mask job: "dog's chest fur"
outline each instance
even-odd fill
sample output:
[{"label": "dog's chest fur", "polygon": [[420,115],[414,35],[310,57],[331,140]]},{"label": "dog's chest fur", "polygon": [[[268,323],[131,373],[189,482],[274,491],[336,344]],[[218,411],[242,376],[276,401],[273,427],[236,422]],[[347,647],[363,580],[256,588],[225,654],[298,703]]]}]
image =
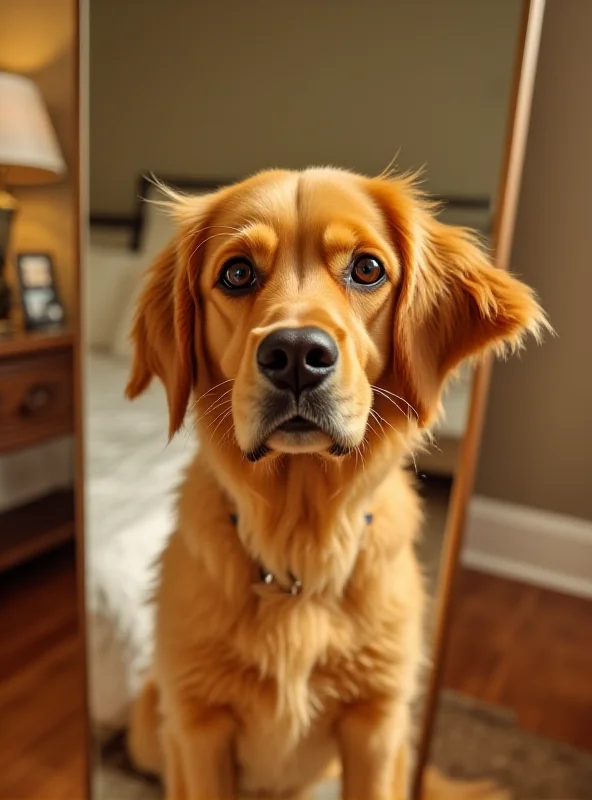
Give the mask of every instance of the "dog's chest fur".
[{"label": "dog's chest fur", "polygon": [[[404,704],[412,694],[419,652],[421,606],[416,602],[421,589],[410,536],[396,536],[397,521],[382,509],[380,497],[375,494],[373,527],[359,551],[343,593],[334,595],[330,589],[309,596],[305,582],[303,595],[294,597],[280,592],[252,590],[258,574],[228,517],[228,510],[223,502],[212,503],[212,485],[201,471],[203,492],[182,494],[179,509],[179,530],[173,535],[163,556],[161,580],[157,595],[156,667],[166,706],[171,701],[195,717],[212,708],[228,709],[237,725],[234,749],[242,792],[284,796],[316,780],[336,752],[335,725],[344,706],[380,695]],[[397,507],[409,523],[415,516],[402,499]],[[361,510],[354,519],[363,520]],[[167,688],[174,687],[176,698]]]},{"label": "dog's chest fur", "polygon": [[[414,666],[406,655],[414,649],[404,647],[410,620],[395,592],[387,597],[361,599],[364,590],[353,575],[352,586],[337,603],[321,598],[294,597],[270,592],[260,597],[238,582],[235,589],[248,592],[240,605],[231,600],[236,612],[229,616],[227,602],[206,575],[194,576],[193,588],[184,590],[178,564],[190,565],[192,559],[175,555],[175,580],[160,599],[160,606],[169,622],[166,631],[160,630],[158,638],[167,660],[158,659],[167,674],[165,682],[182,683],[192,706],[230,708],[239,725],[235,749],[241,791],[248,793],[280,792],[283,796],[318,779],[336,753],[335,723],[342,705],[362,700],[377,692],[403,697],[410,693]],[[170,630],[169,598],[175,607],[177,631]],[[175,534],[168,548],[173,552],[184,547],[181,537]]]},{"label": "dog's chest fur", "polygon": [[[245,792],[280,791],[287,793],[313,781],[318,777],[336,752],[332,729],[339,704],[339,687],[332,666],[342,659],[335,649],[329,612],[312,608],[305,600],[287,598],[272,598],[268,609],[260,608],[259,633],[252,629],[246,637],[256,643],[251,652],[252,666],[258,676],[249,692],[234,700],[233,708],[240,721],[237,745],[237,757],[241,787]],[[240,660],[246,662],[250,657],[244,651],[239,653]],[[267,604],[268,600],[264,597],[260,603]]]}]

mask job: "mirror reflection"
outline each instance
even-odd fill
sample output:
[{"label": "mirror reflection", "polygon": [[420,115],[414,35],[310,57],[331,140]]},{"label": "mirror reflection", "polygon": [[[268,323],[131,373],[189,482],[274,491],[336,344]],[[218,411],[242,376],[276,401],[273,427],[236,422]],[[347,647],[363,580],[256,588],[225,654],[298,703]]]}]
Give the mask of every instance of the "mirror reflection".
[{"label": "mirror reflection", "polygon": [[[163,797],[161,782],[147,779],[146,773],[160,774],[169,759],[169,794],[173,798],[184,745],[158,716],[168,702],[154,683],[155,613],[166,615],[161,634],[173,637],[156,658],[164,672],[191,613],[198,629],[208,630],[219,611],[216,587],[192,607],[188,560],[172,539],[161,562],[172,532],[179,529],[177,500],[199,527],[215,526],[229,542],[211,553],[221,582],[256,583],[255,597],[271,592],[306,597],[320,555],[299,561],[303,574],[293,575],[282,558],[293,546],[303,502],[311,519],[315,510],[332,507],[349,470],[363,476],[365,455],[356,436],[356,415],[371,415],[367,435],[379,441],[397,427],[408,471],[419,483],[426,516],[416,547],[430,601],[436,586],[451,486],[455,476],[471,391],[471,368],[463,364],[443,395],[443,412],[436,423],[420,391],[382,380],[388,353],[386,323],[395,313],[395,293],[385,300],[376,324],[370,293],[361,291],[342,315],[343,293],[325,275],[308,291],[317,309],[294,312],[288,277],[274,289],[275,307],[238,299],[258,281],[271,280],[266,263],[284,244],[294,217],[283,198],[291,179],[265,179],[253,194],[226,195],[218,190],[270,166],[294,170],[328,164],[372,176],[421,170],[421,188],[441,204],[440,221],[474,228],[487,248],[505,133],[520,14],[520,2],[414,2],[328,4],[141,4],[90,0],[90,233],[87,263],[87,589],[91,713],[98,750],[95,789],[97,798]],[[327,451],[326,437],[312,411],[282,409],[284,430],[267,440],[256,437],[253,420],[232,418],[232,401],[246,409],[256,388],[249,372],[240,391],[237,364],[253,344],[252,329],[263,326],[271,337],[297,314],[305,320],[257,350],[258,371],[277,393],[331,385],[345,358],[326,328],[372,330],[355,340],[356,356],[373,353],[372,388],[361,377],[349,379],[359,398],[365,384],[371,409],[350,409],[347,436],[331,443],[334,458],[349,459],[334,481],[303,491],[317,462],[309,457],[302,475],[291,476],[289,497],[282,468],[236,467],[228,455],[236,440],[249,460],[262,461],[277,450],[297,455],[314,439],[314,450]],[[396,277],[398,237],[391,241],[378,207],[400,234],[404,197],[368,196],[348,176],[331,173],[302,189],[309,221],[340,213],[324,240],[335,249],[335,276],[346,270],[354,292]],[[268,730],[273,687],[244,712],[261,719],[255,738],[239,737],[239,755],[248,791],[295,793],[303,766],[277,748],[278,783],[262,784],[257,758],[296,733],[288,724],[278,732]],[[220,647],[212,631],[197,643],[206,682],[227,658],[229,671],[238,654]],[[328,726],[335,703],[352,701],[345,684],[331,684],[329,661],[315,678]],[[180,253],[194,270],[199,247],[207,264],[184,285],[171,282],[164,310],[157,297]],[[272,681],[251,641],[238,668],[244,672],[243,694],[249,695],[248,681]],[[283,701],[305,728],[311,724],[309,699],[293,684]],[[294,519],[280,549],[248,537],[262,524],[280,537],[291,514]],[[353,216],[367,226],[353,258],[342,225]],[[321,773],[326,738],[310,736],[307,769]],[[417,416],[430,423],[434,439],[423,448],[406,433]],[[233,567],[239,541],[247,545],[255,578]],[[324,621],[316,617],[310,631],[291,645],[304,657]],[[198,349],[178,357],[179,337],[191,337],[200,329]],[[209,722],[208,735],[225,737],[226,716]],[[182,428],[183,414],[195,376],[199,392]],[[220,616],[221,641],[241,635]],[[328,776],[318,796],[333,796],[339,779]],[[141,294],[150,264],[156,264],[150,297]],[[200,294],[206,318],[196,320],[192,291]],[[372,532],[375,508],[358,508]],[[238,246],[234,233],[249,240],[250,259]],[[177,334],[167,331],[166,313],[176,314]],[[137,307],[142,309],[133,343],[129,337]],[[461,717],[464,706],[451,695],[446,702]],[[154,585],[171,587],[152,604]],[[274,637],[281,625],[269,624],[260,635]],[[131,375],[130,394],[139,396],[132,404],[123,395]],[[191,664],[176,677],[190,681]],[[269,222],[283,226],[276,241]],[[414,717],[421,719],[421,690]],[[311,672],[304,664],[293,680]],[[172,198],[173,213],[159,201]],[[289,645],[277,635],[274,649]],[[135,714],[130,753],[128,729]],[[310,332],[295,338],[294,327]],[[422,201],[412,200],[415,215]]]}]

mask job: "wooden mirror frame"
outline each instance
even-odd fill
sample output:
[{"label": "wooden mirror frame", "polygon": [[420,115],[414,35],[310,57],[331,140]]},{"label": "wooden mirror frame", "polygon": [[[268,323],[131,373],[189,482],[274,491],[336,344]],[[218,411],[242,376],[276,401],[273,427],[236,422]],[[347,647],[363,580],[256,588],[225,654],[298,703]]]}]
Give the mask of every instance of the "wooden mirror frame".
[{"label": "wooden mirror frame", "polygon": [[[426,694],[416,760],[412,794],[413,800],[420,800],[425,769],[428,762],[447,650],[452,614],[452,603],[459,558],[463,542],[468,504],[472,494],[479,454],[492,370],[492,357],[487,357],[475,368],[473,380],[467,425],[461,448],[458,471],[454,478],[447,518],[436,598],[432,666]],[[497,207],[495,211],[492,244],[494,264],[500,269],[509,270],[509,265],[523,169],[546,0],[523,0],[522,19],[517,46],[513,88],[510,102],[504,156],[501,169]]]},{"label": "wooden mirror frame", "polygon": [[[429,757],[452,615],[452,601],[458,562],[463,542],[466,516],[475,476],[492,370],[492,360],[488,357],[475,369],[466,431],[461,448],[458,471],[454,481],[447,518],[437,593],[433,646],[432,668],[426,693],[414,772],[411,798],[420,800],[424,773]],[[517,45],[513,87],[509,110],[504,157],[501,172],[492,243],[495,265],[508,270],[524,161],[545,5],[546,0],[523,0],[522,19]],[[88,51],[88,0],[75,0],[77,51],[76,75],[79,129],[77,136],[79,142],[77,163],[72,165],[78,191],[78,218],[75,233],[75,245],[78,256],[78,297],[83,298],[84,284],[83,255],[87,237],[87,187]],[[76,336],[76,531],[79,608],[82,649],[84,653],[87,634],[85,599],[84,510],[84,402],[84,351],[82,311],[79,307],[75,320]],[[86,755],[84,789],[89,800],[93,797],[92,784],[93,755],[89,707],[85,711]],[[88,665],[83,654],[85,690]]]},{"label": "wooden mirror frame", "polygon": [[93,745],[93,729],[89,701],[89,670],[87,610],[86,605],[86,573],[87,567],[85,534],[86,530],[86,393],[86,342],[85,321],[87,308],[86,287],[86,253],[88,245],[89,167],[88,131],[89,111],[89,0],[73,0],[73,12],[75,16],[74,35],[74,78],[75,116],[77,123],[75,134],[77,144],[75,161],[70,165],[76,190],[75,200],[76,216],[74,223],[74,250],[77,267],[75,276],[77,305],[76,312],[72,323],[75,335],[74,355],[75,401],[75,505],[77,602],[80,642],[80,661],[82,665],[83,711],[84,716],[83,735],[84,758],[80,795],[85,800],[94,800],[96,793],[94,789],[95,749]]}]

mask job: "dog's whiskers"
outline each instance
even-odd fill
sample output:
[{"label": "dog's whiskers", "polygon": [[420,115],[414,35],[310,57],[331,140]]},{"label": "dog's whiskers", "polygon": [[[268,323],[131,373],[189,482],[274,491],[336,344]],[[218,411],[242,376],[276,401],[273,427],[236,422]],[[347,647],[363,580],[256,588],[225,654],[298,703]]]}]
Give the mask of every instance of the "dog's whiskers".
[{"label": "dog's whiskers", "polygon": [[376,392],[385,399],[393,404],[400,412],[402,414],[406,417],[408,421],[410,420],[409,411],[405,412],[403,408],[394,400],[380,390],[375,388],[374,391]]},{"label": "dog's whiskers", "polygon": [[[365,468],[366,466],[364,457],[363,452],[360,445],[356,445],[354,449],[356,456],[356,469],[357,469],[359,461],[361,461],[362,470],[365,474]],[[363,440],[367,443],[366,439]]]},{"label": "dog's whiskers", "polygon": [[211,443],[212,440],[218,429],[230,415],[232,413],[232,409],[228,409],[230,410],[226,411],[222,418],[218,423],[214,429],[210,438],[209,442]]},{"label": "dog's whiskers", "polygon": [[[368,425],[367,426],[370,431],[380,439],[380,435],[376,428],[368,421]],[[370,444],[369,443],[368,440],[365,439],[366,445]]]},{"label": "dog's whiskers", "polygon": [[233,437],[235,445],[237,443],[235,433],[234,426],[230,426],[221,439],[219,445],[222,446],[226,444],[232,445],[232,442],[230,441]]},{"label": "dog's whiskers", "polygon": [[[371,408],[370,410],[370,414],[378,423],[385,438],[386,436],[386,432],[382,424],[382,419],[376,410]],[[373,431],[378,437],[378,433],[373,426],[370,425],[370,420],[367,421]]]},{"label": "dog's whiskers", "polygon": [[232,398],[226,396],[233,390],[228,390],[225,394],[213,401],[205,412],[204,412],[196,419],[196,423],[202,420],[206,416],[214,412],[218,408],[225,404],[232,402]]},{"label": "dog's whiskers", "polygon": [[[400,412],[406,415],[409,420],[409,410],[412,411],[416,418],[419,419],[419,415],[416,409],[403,397],[395,393],[375,385],[371,385],[371,389],[382,395],[386,399],[395,405]],[[392,398],[396,398],[407,405],[408,409],[407,415],[401,408]]]},{"label": "dog's whiskers", "polygon": [[[224,409],[208,424],[207,429],[211,428],[211,427],[223,414],[227,414],[229,410],[231,411],[232,409]],[[225,403],[231,402],[229,401],[225,401]]]},{"label": "dog's whiskers", "polygon": [[190,410],[193,410],[198,403],[205,397],[218,389],[222,386],[230,382],[234,382],[234,378],[230,378],[221,382],[200,395],[191,405]]},{"label": "dog's whiskers", "polygon": [[[402,433],[395,428],[390,422],[383,417],[374,409],[370,409],[370,412],[380,425],[381,421],[388,425],[400,439],[403,443],[413,462],[416,474],[419,474],[415,455],[412,449]],[[384,430],[381,424],[381,428]]]},{"label": "dog's whiskers", "polygon": [[400,432],[387,420],[383,417],[374,409],[370,409],[370,412],[373,416],[380,424],[383,431],[386,436],[386,432],[383,427],[381,423],[385,423],[387,425],[396,433],[400,435]]},{"label": "dog's whiskers", "polygon": [[232,388],[221,395],[219,398],[215,398],[206,411],[197,417],[186,433],[187,437],[194,431],[199,422],[209,414],[227,404],[232,402],[232,398],[222,399],[232,391]]}]

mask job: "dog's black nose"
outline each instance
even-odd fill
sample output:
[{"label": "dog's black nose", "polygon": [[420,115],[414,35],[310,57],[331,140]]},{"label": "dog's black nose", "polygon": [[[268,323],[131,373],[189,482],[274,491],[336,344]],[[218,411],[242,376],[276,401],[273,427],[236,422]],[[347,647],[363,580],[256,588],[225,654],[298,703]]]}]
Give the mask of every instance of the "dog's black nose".
[{"label": "dog's black nose", "polygon": [[281,328],[268,335],[260,344],[257,351],[257,360],[260,371],[278,388],[291,390],[298,395],[303,389],[316,387],[333,372],[338,356],[337,344],[329,334],[317,328],[310,327],[300,328]]}]

